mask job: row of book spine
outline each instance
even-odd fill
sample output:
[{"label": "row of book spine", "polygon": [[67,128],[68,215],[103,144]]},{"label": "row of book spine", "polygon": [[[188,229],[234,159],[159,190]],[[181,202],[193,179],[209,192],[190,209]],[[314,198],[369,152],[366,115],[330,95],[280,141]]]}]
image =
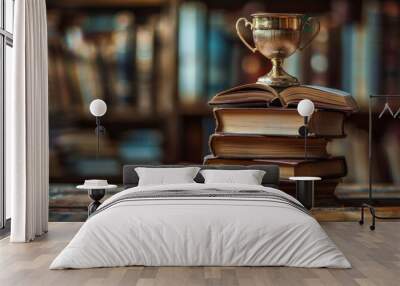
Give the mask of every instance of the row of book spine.
[{"label": "row of book spine", "polygon": [[331,85],[350,93],[356,98],[361,108],[365,110],[368,106],[370,95],[385,94],[395,94],[400,92],[400,74],[395,66],[400,60],[399,42],[400,3],[396,1],[384,0],[386,1],[368,0],[362,2],[359,19],[354,19],[351,1],[333,1],[332,5],[337,7],[328,14],[319,16],[321,23],[321,31],[307,52],[297,54],[287,62],[288,69],[305,82],[322,85]]},{"label": "row of book spine", "polygon": [[264,57],[259,54],[249,53],[233,32],[234,23],[231,13],[218,10],[208,10],[206,6],[203,2],[185,2],[180,5],[179,11],[178,58],[178,88],[179,98],[182,103],[205,102],[218,92],[241,82],[250,82],[254,81],[261,75],[266,73],[270,64]]},{"label": "row of book spine", "polygon": [[81,177],[90,176],[120,176],[121,172],[121,168],[123,164],[157,164],[162,162],[164,158],[163,149],[164,139],[161,131],[155,129],[144,128],[131,131],[127,131],[119,136],[116,140],[107,134],[101,137],[100,144],[100,151],[97,157],[97,140],[94,132],[90,132],[74,129],[54,131],[51,137],[50,156],[50,178],[59,178],[71,176],[77,176]]},{"label": "row of book spine", "polygon": [[130,108],[144,114],[150,114],[154,112],[169,112],[173,109],[174,74],[170,71],[174,64],[173,50],[174,40],[174,30],[167,15],[162,13],[149,17],[143,22],[137,22],[134,14],[130,12],[117,12],[106,14],[87,14],[71,15],[62,11],[49,11],[49,83],[50,105],[51,112],[69,111],[74,109],[87,111],[87,107],[93,99],[98,98],[105,100],[110,108]]}]

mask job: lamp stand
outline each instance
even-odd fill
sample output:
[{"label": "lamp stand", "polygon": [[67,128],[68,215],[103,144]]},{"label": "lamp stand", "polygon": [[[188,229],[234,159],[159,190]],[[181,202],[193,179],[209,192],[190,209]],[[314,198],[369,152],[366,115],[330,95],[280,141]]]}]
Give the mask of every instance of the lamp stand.
[{"label": "lamp stand", "polygon": [[305,116],[304,119],[304,157],[306,161],[307,159],[307,145],[308,129],[308,116]]},{"label": "lamp stand", "polygon": [[308,116],[305,116],[304,119],[304,125],[300,127],[298,131],[300,136],[303,137],[304,137],[304,157],[306,161],[308,157],[307,154],[307,146],[308,128]]},{"label": "lamp stand", "polygon": [[96,126],[95,131],[97,138],[97,146],[96,159],[98,159],[100,150],[100,135],[105,134],[105,130],[104,126],[102,126],[100,121],[100,117],[96,116]]}]

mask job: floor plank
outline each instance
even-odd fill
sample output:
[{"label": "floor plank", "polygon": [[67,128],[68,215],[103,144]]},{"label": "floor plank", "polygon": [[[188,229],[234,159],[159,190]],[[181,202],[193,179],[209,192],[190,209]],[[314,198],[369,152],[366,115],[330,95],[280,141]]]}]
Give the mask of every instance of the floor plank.
[{"label": "floor plank", "polygon": [[400,273],[400,221],[378,222],[376,231],[370,231],[368,225],[360,226],[354,222],[324,222],[322,225],[331,238],[345,254],[352,264],[353,269],[315,269],[280,267],[128,267],[76,270],[62,270],[52,271],[48,270],[49,264],[79,229],[82,223],[50,223],[49,233],[29,244],[10,244],[8,238],[0,240],[0,285],[4,286],[13,285],[67,285],[125,285],[148,286],[215,286],[219,285],[236,286],[301,285],[307,286],[328,285],[371,286],[384,286],[398,285],[398,273]]}]

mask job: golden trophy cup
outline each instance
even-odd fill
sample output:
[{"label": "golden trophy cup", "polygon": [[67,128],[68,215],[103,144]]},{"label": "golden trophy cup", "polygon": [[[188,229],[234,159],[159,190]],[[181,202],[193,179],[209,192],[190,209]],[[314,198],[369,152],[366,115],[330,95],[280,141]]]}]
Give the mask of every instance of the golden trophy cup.
[{"label": "golden trophy cup", "polygon": [[[252,22],[250,22],[245,18],[239,18],[236,23],[236,30],[238,35],[241,40],[253,53],[258,51],[266,57],[271,60],[273,65],[271,71],[266,75],[259,78],[256,82],[271,86],[278,87],[286,87],[295,85],[299,85],[298,79],[290,75],[284,71],[283,66],[284,59],[293,54],[297,49],[302,50],[308,46],[317,35],[320,29],[319,21],[315,18],[311,17],[304,21],[304,15],[300,14],[263,13],[262,13],[251,14]],[[252,47],[244,38],[239,29],[240,22],[244,22],[245,27],[249,27],[252,31],[255,47]],[[303,32],[306,25],[312,26],[313,32],[308,40],[303,41]]]}]

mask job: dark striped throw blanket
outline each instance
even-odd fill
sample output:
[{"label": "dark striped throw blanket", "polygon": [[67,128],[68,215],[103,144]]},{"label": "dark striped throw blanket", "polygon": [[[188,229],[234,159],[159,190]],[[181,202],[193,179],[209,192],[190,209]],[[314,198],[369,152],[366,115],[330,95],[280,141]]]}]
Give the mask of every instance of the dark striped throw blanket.
[{"label": "dark striped throw blanket", "polygon": [[124,202],[131,201],[165,200],[190,200],[194,199],[199,200],[203,199],[206,200],[214,199],[245,200],[251,200],[275,202],[280,204],[292,206],[294,208],[309,215],[311,214],[303,205],[282,195],[271,192],[258,190],[238,190],[232,191],[212,189],[204,189],[202,190],[173,190],[151,191],[141,191],[131,192],[121,196],[117,196],[117,197],[100,206],[98,210],[93,213],[91,217],[112,207]]}]

